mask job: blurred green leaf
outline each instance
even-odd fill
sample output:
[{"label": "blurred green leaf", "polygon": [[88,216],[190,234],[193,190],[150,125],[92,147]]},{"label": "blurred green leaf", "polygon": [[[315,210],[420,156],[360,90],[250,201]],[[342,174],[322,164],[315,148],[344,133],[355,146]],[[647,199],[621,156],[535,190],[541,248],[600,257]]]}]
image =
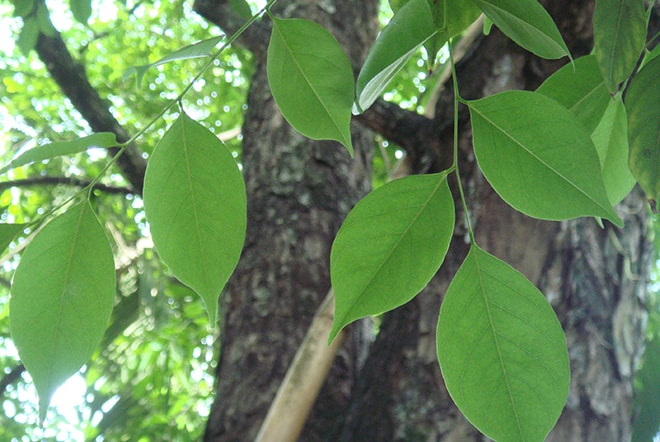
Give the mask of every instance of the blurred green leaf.
[{"label": "blurred green leaf", "polygon": [[79,22],[83,24],[87,23],[91,15],[92,11],[91,0],[70,0],[70,8],[75,19]]},{"label": "blurred green leaf", "polygon": [[26,225],[24,224],[14,224],[0,223],[0,252],[4,251],[17,236],[25,229]]}]

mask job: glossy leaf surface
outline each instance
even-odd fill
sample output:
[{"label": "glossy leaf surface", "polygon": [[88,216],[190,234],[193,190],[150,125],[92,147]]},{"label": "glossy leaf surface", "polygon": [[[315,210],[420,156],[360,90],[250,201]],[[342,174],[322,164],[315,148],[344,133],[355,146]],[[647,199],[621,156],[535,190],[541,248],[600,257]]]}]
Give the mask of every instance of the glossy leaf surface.
[{"label": "glossy leaf surface", "polygon": [[115,269],[112,251],[104,231],[89,204],[85,202],[73,207],[46,225],[34,238],[24,252],[13,279],[10,304],[10,330],[21,360],[30,374],[39,394],[40,414],[43,421],[52,394],[59,385],[76,372],[92,355],[102,338],[113,308],[115,292]]},{"label": "glossy leaf surface", "polygon": [[331,255],[331,276],[336,305],[335,316],[330,338],[333,339],[344,326],[361,317],[383,313],[406,303],[422,290],[437,271],[445,257],[454,228],[454,204],[446,179],[446,173],[411,176],[390,182],[377,189],[359,202],[349,214],[339,231],[333,245]]},{"label": "glossy leaf surface", "polygon": [[629,164],[630,170],[645,192],[651,203],[655,204],[660,196],[660,105],[660,57],[656,57],[647,63],[632,80],[625,97],[625,104],[628,115],[628,132],[630,149]]},{"label": "glossy leaf surface", "polygon": [[618,84],[625,80],[632,72],[644,47],[646,36],[646,18],[644,8],[644,2],[640,0],[597,0],[593,18],[594,36],[594,52],[603,76],[610,92],[616,91]]},{"label": "glossy leaf surface", "polygon": [[85,151],[90,148],[107,148],[117,146],[117,142],[114,134],[110,133],[97,133],[92,135],[69,141],[57,142],[50,143],[38,146],[28,150],[11,161],[11,162],[0,169],[0,174],[7,172],[7,171],[30,163],[49,159],[60,156],[71,155]]},{"label": "glossy leaf surface", "polygon": [[570,381],[569,362],[565,339],[559,322],[553,310],[539,290],[520,273],[504,262],[473,245],[450,285],[441,306],[437,331],[437,353],[445,384],[453,400],[469,421],[490,438],[501,441],[542,441],[555,424],[567,399]]},{"label": "glossy leaf surface", "polygon": [[547,79],[536,91],[554,99],[571,111],[590,133],[596,129],[607,108],[611,98],[600,72],[595,56],[589,55],[577,59],[572,63],[567,64],[560,69]]},{"label": "glossy leaf surface", "polygon": [[472,120],[474,149],[480,168],[497,193],[514,208],[530,216],[542,219],[561,220],[584,216],[600,216],[621,226],[621,221],[610,204],[602,178],[598,155],[588,133],[569,111],[555,101],[539,93],[523,91],[509,91],[468,103]]},{"label": "glossy leaf surface", "polygon": [[549,59],[555,59],[569,55],[568,49],[551,17],[543,7],[535,0],[472,0],[491,21],[505,34],[520,46],[541,57]]},{"label": "glossy leaf surface", "polygon": [[269,84],[274,98],[287,121],[298,131],[309,138],[335,140],[343,144],[352,156],[353,152],[350,130],[351,112],[354,94],[354,77],[348,58],[334,37],[321,26],[311,21],[300,19],[274,19],[272,32],[268,50],[267,70]]},{"label": "glossy leaf surface", "polygon": [[400,8],[380,34],[370,51],[358,77],[355,104],[357,113],[363,112],[381,95],[389,83],[418,49],[437,32],[433,19],[432,13],[427,0],[410,0]]},{"label": "glossy leaf surface", "polygon": [[154,243],[160,256],[176,277],[200,295],[205,303],[211,323],[216,323],[218,298],[229,277],[235,268],[243,246],[246,224],[246,198],[243,178],[231,153],[213,133],[183,114],[170,128],[156,147],[149,161],[145,177],[144,192],[144,205]]}]

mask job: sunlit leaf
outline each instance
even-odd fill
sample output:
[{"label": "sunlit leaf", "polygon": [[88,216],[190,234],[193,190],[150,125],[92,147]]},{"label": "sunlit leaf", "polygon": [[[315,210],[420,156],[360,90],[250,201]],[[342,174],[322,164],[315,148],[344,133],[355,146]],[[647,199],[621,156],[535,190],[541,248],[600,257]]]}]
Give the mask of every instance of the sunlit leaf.
[{"label": "sunlit leaf", "polygon": [[70,8],[75,19],[82,24],[86,24],[90,17],[92,12],[91,0],[70,0]]},{"label": "sunlit leaf", "polygon": [[353,152],[350,130],[351,111],[354,94],[354,77],[350,63],[345,53],[333,36],[321,26],[311,21],[300,19],[274,19],[272,32],[268,49],[267,70],[270,89],[283,115],[296,130],[309,138],[336,140],[343,144],[352,156]]},{"label": "sunlit leaf", "polygon": [[17,236],[25,229],[26,225],[24,224],[16,224],[0,223],[0,252],[4,251]]},{"label": "sunlit leaf", "polygon": [[411,176],[390,182],[379,188],[360,201],[349,214],[336,236],[331,253],[331,276],[336,304],[335,317],[329,339],[333,339],[344,326],[361,317],[383,313],[406,303],[422,290],[437,271],[445,257],[454,228],[454,203],[447,184],[446,173]]},{"label": "sunlit leaf", "polygon": [[660,57],[656,57],[647,63],[632,80],[625,97],[625,104],[628,116],[628,132],[630,149],[629,166],[632,173],[643,189],[652,205],[660,198],[660,105]]},{"label": "sunlit leaf", "polygon": [[160,256],[177,278],[197,292],[205,303],[211,323],[216,321],[218,298],[229,277],[235,268],[243,246],[246,224],[246,197],[243,179],[235,161],[228,149],[210,131],[183,114],[170,128],[156,147],[149,161],[145,177],[144,192],[144,205],[154,243]]},{"label": "sunlit leaf", "polygon": [[618,84],[625,80],[632,72],[644,47],[646,36],[646,18],[644,8],[644,2],[640,0],[597,0],[593,17],[594,39],[594,52],[603,76],[610,92],[616,91]]},{"label": "sunlit leaf", "polygon": [[557,101],[572,112],[585,127],[589,133],[593,132],[600,122],[610,102],[611,97],[602,78],[595,56],[590,55],[578,58],[571,64],[567,64],[543,82],[543,84],[536,91]]},{"label": "sunlit leaf", "polygon": [[541,57],[549,59],[555,59],[570,55],[569,51],[554,22],[545,9],[535,0],[472,0],[491,21],[505,34],[520,46]]},{"label": "sunlit leaf", "polygon": [[520,273],[504,262],[474,245],[449,286],[441,306],[437,331],[437,353],[445,384],[454,402],[473,425],[490,438],[500,441],[542,441],[555,424],[563,408],[568,395],[570,380],[569,363],[566,343],[561,326],[553,310],[539,290]]},{"label": "sunlit leaf", "polygon": [[541,94],[527,91],[507,91],[484,99],[468,102],[472,122],[475,154],[480,167],[487,179],[499,195],[514,208],[532,217],[551,220],[561,220],[584,216],[596,216],[609,219],[618,226],[623,224],[609,202],[603,181],[598,155],[588,133],[568,110],[555,101]]},{"label": "sunlit leaf", "polygon": [[174,61],[184,60],[208,57],[213,54],[215,48],[220,41],[224,40],[224,35],[220,35],[187,46],[173,52],[155,62],[146,65],[129,67],[125,72],[122,78],[126,79],[135,73],[138,86],[139,87],[146,72],[151,68]]},{"label": "sunlit leaf", "polygon": [[409,0],[394,16],[380,34],[370,51],[358,77],[357,84],[355,106],[355,113],[364,112],[383,92],[392,79],[420,47],[437,32],[427,0]]},{"label": "sunlit leaf", "polygon": [[13,279],[10,304],[10,330],[21,360],[32,377],[40,399],[40,413],[42,421],[45,416],[52,394],[59,385],[76,372],[92,355],[102,338],[112,311],[115,292],[115,271],[112,251],[105,233],[88,202],[84,202],[71,208],[48,224],[36,235],[24,252]]},{"label": "sunlit leaf", "polygon": [[611,101],[600,123],[591,136],[599,156],[601,163],[602,174],[606,190],[611,204],[616,206],[632,189],[636,181],[629,169],[628,163],[629,149],[626,110],[619,96]]},{"label": "sunlit leaf", "polygon": [[61,156],[70,155],[83,152],[90,148],[107,148],[117,146],[117,142],[114,134],[110,133],[97,133],[92,135],[69,141],[57,142],[50,143],[38,146],[31,149],[14,158],[11,162],[0,169],[0,175],[12,169],[34,162],[41,161]]}]

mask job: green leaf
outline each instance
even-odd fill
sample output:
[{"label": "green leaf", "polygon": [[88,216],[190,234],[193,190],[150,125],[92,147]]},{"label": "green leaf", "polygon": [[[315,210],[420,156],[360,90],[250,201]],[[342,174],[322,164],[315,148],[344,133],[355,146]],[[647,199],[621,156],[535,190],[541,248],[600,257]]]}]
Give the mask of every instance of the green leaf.
[{"label": "green leaf", "polygon": [[58,386],[77,371],[92,355],[102,338],[112,311],[115,293],[115,269],[111,247],[103,229],[88,202],[84,202],[71,208],[48,224],[36,235],[24,252],[13,279],[10,303],[10,330],[21,360],[32,377],[40,398],[40,415],[43,422],[52,394]]},{"label": "green leaf", "polygon": [[252,11],[249,5],[246,0],[229,0],[229,4],[232,10],[241,18],[247,20],[252,17]]},{"label": "green leaf", "polygon": [[[439,30],[443,30],[442,34],[450,38],[462,32],[466,29],[480,16],[481,12],[479,8],[469,1],[461,0],[436,0],[432,2],[437,5],[435,10],[434,19],[436,26]],[[446,37],[442,43],[444,44]]]},{"label": "green leaf", "polygon": [[79,22],[83,24],[87,23],[92,13],[91,0],[70,0],[70,8],[75,19]]},{"label": "green leaf", "polygon": [[14,16],[25,17],[31,14],[34,9],[34,0],[13,0],[14,10]]},{"label": "green leaf", "polygon": [[359,318],[382,313],[406,303],[422,290],[437,271],[445,257],[452,236],[454,225],[454,203],[446,181],[447,172],[438,174],[410,176],[390,182],[379,188],[360,201],[349,214],[336,236],[331,253],[331,278],[336,304],[335,316],[330,341],[346,325]]},{"label": "green leaf", "polygon": [[501,31],[519,45],[540,57],[550,59],[555,59],[571,55],[554,22],[545,9],[535,0],[472,0],[481,10]]},{"label": "green leaf", "polygon": [[646,36],[646,18],[644,8],[644,2],[640,0],[597,0],[593,18],[594,38],[594,52],[603,76],[610,92],[615,92],[619,84],[631,74],[643,50]]},{"label": "green leaf", "polygon": [[569,362],[565,339],[560,324],[551,307],[538,289],[520,273],[504,262],[473,245],[450,285],[441,306],[437,330],[437,354],[445,384],[454,402],[473,425],[490,438],[503,441],[542,441],[554,425],[562,410],[568,395],[570,381]]},{"label": "green leaf", "polygon": [[183,114],[170,128],[156,147],[149,161],[145,177],[144,192],[144,205],[154,243],[160,256],[177,278],[200,295],[206,306],[211,323],[216,322],[218,298],[225,284],[237,265],[244,241],[246,225],[246,197],[243,179],[235,161],[228,149],[212,133],[196,122]]},{"label": "green leaf", "polygon": [[600,122],[610,102],[611,97],[602,78],[595,56],[589,55],[577,59],[571,64],[566,64],[545,81],[536,91],[557,101],[572,112],[575,116],[585,127],[589,133],[593,132]]},{"label": "green leaf", "polygon": [[25,224],[12,224],[2,223],[0,226],[0,252],[4,251],[17,236],[22,233],[26,226]]},{"label": "green leaf", "polygon": [[37,4],[37,8],[36,19],[38,26],[40,32],[49,37],[55,37],[56,31],[50,19],[49,12],[45,3],[39,2]]},{"label": "green leaf", "polygon": [[138,88],[145,74],[150,68],[165,64],[173,61],[184,60],[208,57],[213,53],[216,46],[225,38],[223,34],[184,47],[171,53],[155,62],[145,65],[131,67],[126,70],[123,76],[124,80],[135,74]]},{"label": "green leaf", "polygon": [[358,77],[357,84],[355,107],[355,112],[360,113],[367,109],[382,93],[390,82],[417,50],[430,38],[436,34],[437,30],[433,21],[433,16],[427,0],[410,0],[396,13],[388,24],[381,32],[370,51]]},{"label": "green leaf", "polygon": [[609,202],[601,174],[599,158],[589,135],[568,110],[555,101],[541,94],[527,91],[509,91],[468,103],[472,121],[474,149],[477,160],[485,176],[495,190],[508,204],[525,214],[540,219],[561,220],[584,216],[596,216],[609,219],[618,226],[623,224]]},{"label": "green leaf", "polygon": [[95,134],[77,139],[68,141],[50,143],[35,147],[14,158],[11,162],[0,169],[0,175],[10,170],[33,162],[45,160],[60,156],[76,154],[85,151],[90,148],[107,148],[117,146],[117,142],[114,134],[110,133],[95,133]]},{"label": "green leaf", "polygon": [[629,149],[628,143],[627,117],[625,108],[620,97],[615,97],[610,103],[600,123],[591,136],[599,156],[605,187],[611,204],[616,205],[630,193],[636,182],[629,169],[628,164]]},{"label": "green leaf", "polygon": [[354,78],[350,63],[345,53],[333,36],[321,26],[311,21],[300,19],[275,19],[273,21],[273,28],[268,49],[267,70],[269,85],[274,98],[287,121],[299,132],[312,139],[327,139],[340,141],[353,156],[353,151],[350,131],[351,111],[354,94]]},{"label": "green leaf", "polygon": [[17,41],[17,45],[23,54],[27,57],[31,51],[35,48],[39,34],[39,26],[35,18],[31,16],[25,19]]},{"label": "green leaf", "polygon": [[647,63],[632,80],[625,96],[625,103],[628,116],[628,136],[630,149],[629,166],[632,173],[643,189],[653,207],[660,196],[660,105],[660,57],[656,57]]}]

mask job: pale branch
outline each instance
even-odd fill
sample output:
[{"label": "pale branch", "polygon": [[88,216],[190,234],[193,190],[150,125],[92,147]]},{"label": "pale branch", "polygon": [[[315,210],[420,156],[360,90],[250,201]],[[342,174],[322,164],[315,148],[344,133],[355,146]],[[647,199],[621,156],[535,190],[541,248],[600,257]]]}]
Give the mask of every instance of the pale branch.
[{"label": "pale branch", "polygon": [[[90,185],[92,181],[83,180],[72,177],[63,177],[42,176],[30,178],[0,182],[0,191],[13,187],[26,187],[33,186],[56,185],[65,185],[82,188]],[[125,187],[108,186],[108,185],[97,183],[93,186],[94,189],[110,194],[120,194],[127,195],[136,193],[135,190]]]},{"label": "pale branch", "polygon": [[[52,77],[65,95],[88,123],[94,132],[110,132],[115,134],[119,142],[127,142],[130,138],[128,133],[113,116],[108,105],[89,82],[83,66],[75,62],[59,33],[55,32],[52,38],[40,33],[36,47],[37,53]],[[142,192],[146,162],[142,156],[140,151],[135,145],[131,145],[117,161],[118,165],[124,176],[138,194]],[[117,154],[119,147],[109,148],[112,155]]]},{"label": "pale branch", "polygon": [[19,364],[13,368],[10,372],[6,373],[0,381],[0,397],[1,399],[4,395],[8,386],[15,382],[21,375],[25,370],[24,364]]}]

